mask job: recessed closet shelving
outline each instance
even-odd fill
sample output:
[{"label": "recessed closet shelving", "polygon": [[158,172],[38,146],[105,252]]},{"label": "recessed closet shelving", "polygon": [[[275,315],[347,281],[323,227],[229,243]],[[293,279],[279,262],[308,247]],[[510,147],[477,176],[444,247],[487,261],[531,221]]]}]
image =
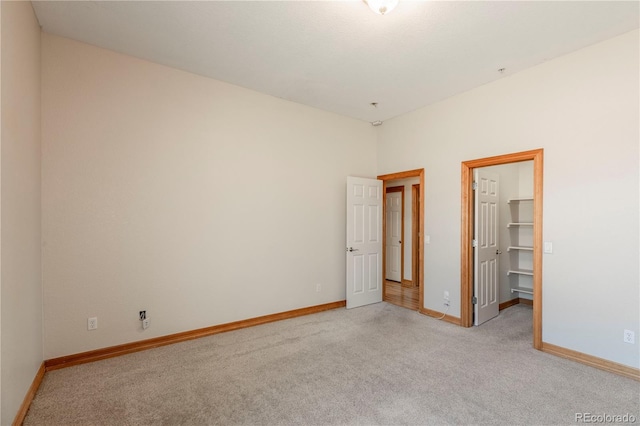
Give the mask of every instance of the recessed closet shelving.
[{"label": "recessed closet shelving", "polygon": [[510,281],[510,288],[512,293],[516,292],[533,295],[533,197],[525,197],[523,198],[512,198],[508,200],[510,209],[511,221],[507,226],[509,231],[510,243],[508,250],[510,258],[510,267],[507,273]]}]

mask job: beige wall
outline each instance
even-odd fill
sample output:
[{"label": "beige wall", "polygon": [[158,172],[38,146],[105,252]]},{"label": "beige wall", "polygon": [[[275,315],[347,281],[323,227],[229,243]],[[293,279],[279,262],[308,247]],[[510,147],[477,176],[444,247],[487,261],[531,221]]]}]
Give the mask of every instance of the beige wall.
[{"label": "beige wall", "polygon": [[[43,247],[45,359],[293,309],[345,299],[345,192],[347,175],[376,177],[375,130],[370,124],[310,108],[216,81],[51,35],[43,34]],[[142,332],[137,311],[146,309],[152,325]],[[99,329],[87,332],[87,317],[98,316]]]},{"label": "beige wall", "polygon": [[0,198],[1,230],[0,259],[1,267],[0,308],[1,342],[0,359],[1,407],[0,424],[5,425],[11,424],[43,360],[42,335],[42,301],[40,244],[41,240],[40,177],[40,29],[32,9],[30,2],[4,2],[0,3],[1,12],[1,73],[2,77],[1,98],[1,194]]},{"label": "beige wall", "polygon": [[378,130],[378,173],[382,174],[425,167],[425,233],[431,235],[431,244],[425,246],[425,308],[440,310],[443,291],[448,290],[452,298],[451,315],[460,315],[460,164],[464,161],[544,147],[544,240],[554,242],[554,253],[543,256],[543,341],[638,368],[638,345],[623,344],[623,329],[639,331],[639,177],[639,32],[635,31],[575,52],[384,123]]}]

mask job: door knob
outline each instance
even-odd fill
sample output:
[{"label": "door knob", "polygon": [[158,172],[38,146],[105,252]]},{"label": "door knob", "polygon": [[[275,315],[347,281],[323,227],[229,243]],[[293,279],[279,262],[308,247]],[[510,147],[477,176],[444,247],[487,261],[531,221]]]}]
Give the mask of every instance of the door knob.
[{"label": "door knob", "polygon": [[351,252],[358,251],[358,249],[355,249],[351,247],[347,248],[347,251]]},{"label": "door knob", "polygon": [[496,250],[496,254],[498,255],[502,253],[500,250]]}]

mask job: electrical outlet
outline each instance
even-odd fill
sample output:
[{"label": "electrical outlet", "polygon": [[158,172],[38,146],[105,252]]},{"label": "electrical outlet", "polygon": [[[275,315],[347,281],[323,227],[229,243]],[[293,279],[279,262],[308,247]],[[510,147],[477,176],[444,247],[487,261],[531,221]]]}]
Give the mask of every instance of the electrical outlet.
[{"label": "electrical outlet", "polygon": [[146,319],[146,311],[142,310],[144,311],[139,311],[139,319],[142,321]]},{"label": "electrical outlet", "polygon": [[97,317],[90,317],[92,318],[88,318],[87,325],[88,330],[94,330],[98,328],[98,322]]},{"label": "electrical outlet", "polygon": [[319,282],[317,285],[316,283],[316,292],[321,292],[322,286]]},{"label": "electrical outlet", "polygon": [[625,343],[634,344],[635,342],[635,334],[633,331],[624,329],[624,332],[623,336],[623,340]]},{"label": "electrical outlet", "polygon": [[148,318],[144,318],[146,319],[142,320],[142,327],[143,329],[147,329],[150,325],[149,319]]},{"label": "electrical outlet", "polygon": [[444,291],[444,299],[448,301],[449,299],[449,293],[448,291]]}]

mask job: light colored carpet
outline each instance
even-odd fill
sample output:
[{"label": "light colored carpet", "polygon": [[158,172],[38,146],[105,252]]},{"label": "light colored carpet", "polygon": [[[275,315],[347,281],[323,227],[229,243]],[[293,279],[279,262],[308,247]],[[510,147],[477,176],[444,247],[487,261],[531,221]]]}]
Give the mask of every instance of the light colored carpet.
[{"label": "light colored carpet", "polygon": [[47,373],[25,420],[25,425],[402,425],[495,424],[513,425],[575,424],[576,413],[619,415],[632,414],[640,423],[640,383],[534,350],[531,335],[532,312],[530,307],[518,305],[501,312],[500,316],[479,327],[464,329],[384,302],[352,310],[340,309],[236,331]]}]

